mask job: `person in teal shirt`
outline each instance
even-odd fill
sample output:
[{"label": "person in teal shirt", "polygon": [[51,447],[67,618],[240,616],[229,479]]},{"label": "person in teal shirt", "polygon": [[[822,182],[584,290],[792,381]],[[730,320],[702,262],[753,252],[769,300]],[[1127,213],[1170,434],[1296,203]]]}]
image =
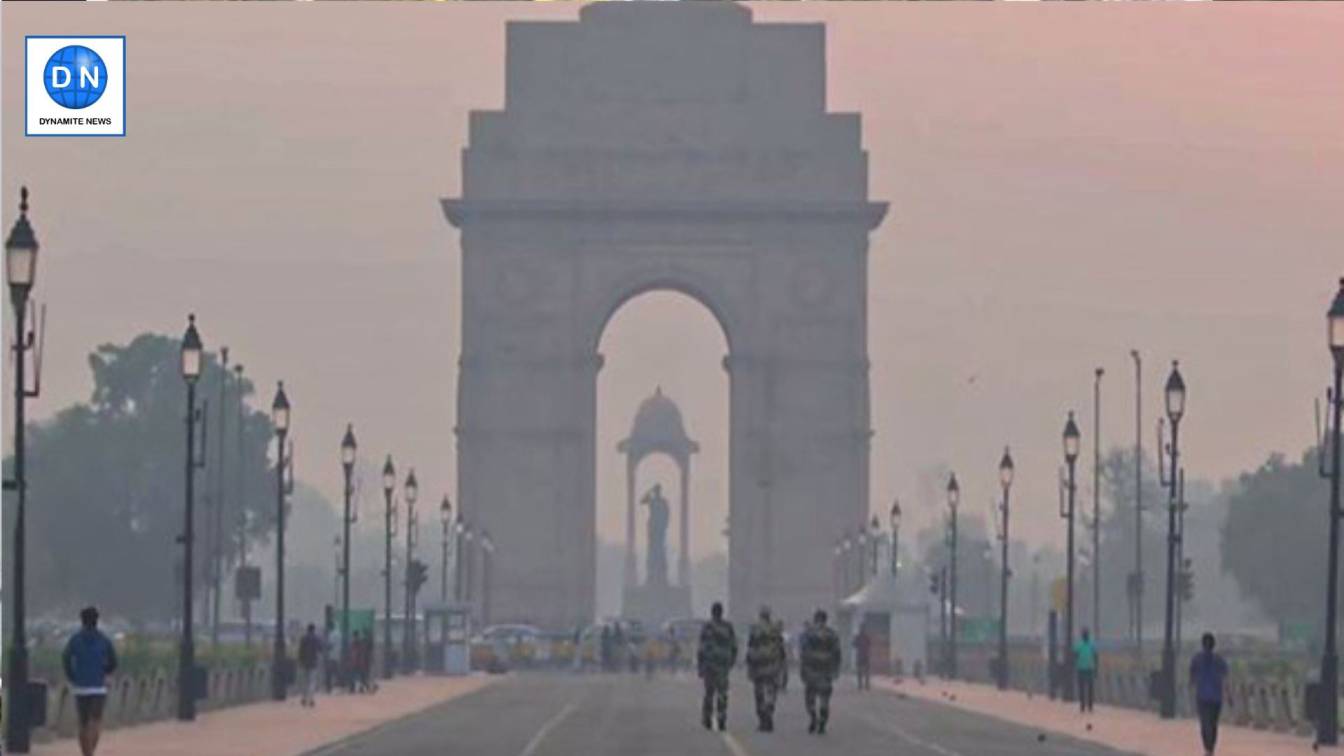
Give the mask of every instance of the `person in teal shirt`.
[{"label": "person in teal shirt", "polygon": [[1089,630],[1085,628],[1081,634],[1081,639],[1074,646],[1074,657],[1078,686],[1078,699],[1081,711],[1087,713],[1093,710],[1095,680],[1098,664],[1098,654],[1090,636]]}]

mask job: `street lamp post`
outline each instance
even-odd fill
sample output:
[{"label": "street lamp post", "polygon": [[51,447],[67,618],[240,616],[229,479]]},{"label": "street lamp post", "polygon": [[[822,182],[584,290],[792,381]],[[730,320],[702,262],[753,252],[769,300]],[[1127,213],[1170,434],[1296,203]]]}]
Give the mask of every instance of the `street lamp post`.
[{"label": "street lamp post", "polygon": [[891,532],[891,554],[890,569],[893,577],[898,576],[899,561],[898,557],[899,547],[899,528],[902,514],[900,505],[898,500],[894,500],[890,511],[889,517]]},{"label": "street lamp post", "polygon": [[[1342,379],[1344,375],[1344,278],[1340,279],[1340,287],[1327,313],[1328,344],[1333,358],[1333,391],[1328,394],[1329,405],[1328,412],[1333,418],[1329,428],[1331,463],[1328,473],[1330,478],[1330,533],[1325,646],[1321,664],[1322,705],[1317,713],[1317,741],[1323,744],[1336,744],[1338,740],[1338,661],[1336,651],[1336,628],[1339,546],[1339,520],[1344,514],[1341,509],[1341,410],[1344,406]],[[1323,469],[1325,448],[1323,439],[1321,451]]]},{"label": "street lamp post", "polygon": [[350,665],[350,628],[349,623],[350,601],[350,563],[352,512],[353,472],[357,451],[357,442],[353,432],[352,422],[348,424],[340,445],[340,453],[344,483],[344,503],[342,525],[341,611],[340,630],[340,669],[350,677],[346,684],[353,687],[353,675],[349,675]]},{"label": "street lamp post", "polygon": [[450,540],[450,532],[452,528],[452,507],[449,497],[445,494],[441,502],[440,511],[442,529],[441,546],[442,551],[441,558],[441,603],[446,605],[448,597],[448,564]]},{"label": "street lamp post", "polygon": [[869,534],[866,523],[860,523],[857,529],[856,544],[854,559],[856,568],[855,573],[856,579],[853,590],[861,589],[866,581],[867,562]]},{"label": "street lamp post", "polygon": [[1080,432],[1074,420],[1074,413],[1070,410],[1063,433],[1064,454],[1068,472],[1064,485],[1066,489],[1066,506],[1061,514],[1066,521],[1066,603],[1064,647],[1065,653],[1063,690],[1065,702],[1074,700],[1074,659],[1073,642],[1074,620],[1075,516],[1075,469],[1080,447]]},{"label": "street lamp post", "polygon": [[481,621],[483,626],[488,626],[490,622],[491,610],[491,599],[493,564],[493,558],[495,550],[495,546],[488,531],[482,530],[480,540],[482,551],[482,602]]},{"label": "street lamp post", "polygon": [[950,585],[948,673],[949,678],[955,679],[957,675],[957,653],[958,649],[957,628],[957,604],[958,566],[957,562],[958,508],[960,497],[960,489],[954,472],[950,477],[947,486],[947,502],[949,510],[950,544]]},{"label": "street lamp post", "polygon": [[1180,536],[1177,523],[1178,510],[1181,506],[1179,484],[1184,475],[1179,464],[1178,436],[1179,424],[1185,409],[1186,389],[1175,360],[1165,387],[1166,414],[1171,424],[1170,442],[1165,447],[1169,455],[1169,479],[1161,466],[1163,442],[1162,422],[1159,418],[1158,436],[1159,448],[1159,481],[1169,487],[1164,637],[1162,657],[1160,712],[1162,718],[1169,719],[1175,717],[1176,701],[1176,675],[1174,637],[1175,589],[1174,583],[1177,566],[1177,549]]},{"label": "street lamp post", "polygon": [[871,552],[871,563],[870,574],[875,579],[879,573],[879,550],[881,538],[881,533],[879,520],[877,516],[873,514],[869,526],[870,530]]},{"label": "street lamp post", "polygon": [[999,659],[997,681],[999,690],[1007,689],[1008,682],[1007,608],[1008,604],[1008,582],[1010,574],[1008,562],[1009,550],[1009,523],[1010,489],[1013,481],[1015,470],[1009,449],[1006,447],[999,466],[999,473],[1003,494],[1002,502],[1000,506],[1000,517],[996,519],[997,533],[1001,546],[1000,605],[999,630]]},{"label": "street lamp post", "polygon": [[414,600],[416,587],[412,578],[415,562],[414,555],[417,520],[415,505],[418,495],[418,483],[413,468],[408,473],[404,485],[404,497],[406,504],[406,529],[405,586],[404,605],[405,613],[403,629],[403,670],[408,673],[414,670],[416,662],[414,658],[415,640],[415,611]]},{"label": "street lamp post", "polygon": [[454,542],[454,602],[460,602],[464,601],[463,574],[463,538],[466,527],[460,507],[453,526]]},{"label": "street lamp post", "polygon": [[395,470],[390,453],[386,458],[382,472],[385,501],[385,567],[383,572],[385,600],[385,611],[383,631],[383,675],[385,679],[391,679],[395,672],[392,662],[392,592],[391,587],[393,520],[394,511],[393,496],[396,483]]},{"label": "street lamp post", "polygon": [[286,498],[287,489],[286,470],[292,458],[286,444],[290,420],[290,407],[282,381],[277,383],[277,391],[272,404],[272,420],[277,440],[277,493],[276,610],[272,666],[272,699],[278,701],[285,701],[288,685],[288,669],[286,656],[284,606],[284,566]]},{"label": "street lamp post", "polygon": [[1142,405],[1141,396],[1142,374],[1141,356],[1137,350],[1130,350],[1135,368],[1135,523],[1135,568],[1131,579],[1130,596],[1133,608],[1134,638],[1137,659],[1142,663],[1143,659],[1143,607],[1144,579],[1142,546],[1143,528],[1142,478]]},{"label": "street lamp post", "polygon": [[34,283],[39,245],[26,215],[28,208],[28,189],[22,186],[19,215],[5,243],[6,278],[9,284],[15,324],[13,351],[14,365],[14,435],[13,478],[4,481],[4,489],[15,491],[16,507],[14,526],[14,555],[12,583],[12,625],[8,664],[5,746],[11,753],[27,753],[30,748],[31,703],[29,685],[29,655],[26,636],[26,486],[25,461],[25,399],[37,396],[37,387],[29,391],[25,379],[25,355],[33,346],[32,334],[28,332],[26,318],[31,290]]},{"label": "street lamp post", "polygon": [[201,372],[202,354],[202,343],[194,321],[194,315],[189,315],[189,324],[181,345],[181,371],[187,387],[184,530],[181,539],[184,549],[182,577],[183,583],[183,610],[179,658],[177,718],[182,721],[194,720],[196,713],[193,608],[194,556],[194,476],[198,466],[195,447],[195,423],[198,414],[195,402],[195,388]]},{"label": "street lamp post", "polygon": [[851,591],[853,583],[851,569],[851,558],[850,553],[853,547],[853,541],[846,531],[840,543],[841,549],[840,565],[841,569],[841,594],[840,599],[843,600]]}]

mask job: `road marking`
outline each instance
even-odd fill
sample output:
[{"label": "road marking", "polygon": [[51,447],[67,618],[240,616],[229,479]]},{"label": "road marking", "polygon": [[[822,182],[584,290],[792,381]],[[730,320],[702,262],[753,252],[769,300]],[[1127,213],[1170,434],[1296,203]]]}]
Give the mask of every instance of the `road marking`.
[{"label": "road marking", "polygon": [[537,752],[546,736],[578,708],[578,702],[572,702],[542,726],[524,748],[519,756],[534,756]]},{"label": "road marking", "polygon": [[733,756],[749,756],[748,752],[737,740],[732,734],[726,731],[722,731],[721,734],[723,739]]},{"label": "road marking", "polygon": [[887,731],[913,746],[932,752],[941,756],[965,756],[960,752],[956,751],[932,742],[926,741],[911,734],[898,726],[884,720],[878,720],[868,716],[859,717],[878,729]]}]

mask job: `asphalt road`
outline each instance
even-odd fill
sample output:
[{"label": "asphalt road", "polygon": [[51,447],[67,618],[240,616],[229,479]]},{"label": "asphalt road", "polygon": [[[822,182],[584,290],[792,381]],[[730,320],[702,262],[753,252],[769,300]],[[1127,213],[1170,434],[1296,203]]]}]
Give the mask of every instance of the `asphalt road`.
[{"label": "asphalt road", "polygon": [[408,756],[455,754],[478,756],[735,756],[815,756],[819,754],[854,756],[1116,756],[1121,752],[1052,734],[1039,742],[1037,731],[941,705],[899,697],[883,690],[860,693],[842,682],[832,700],[832,717],[826,736],[809,735],[800,689],[793,687],[779,699],[775,733],[757,733],[749,683],[739,676],[732,681],[728,732],[706,732],[699,723],[700,687],[695,678],[662,676],[649,680],[635,675],[521,675],[515,676],[483,690],[315,752],[310,756]]}]

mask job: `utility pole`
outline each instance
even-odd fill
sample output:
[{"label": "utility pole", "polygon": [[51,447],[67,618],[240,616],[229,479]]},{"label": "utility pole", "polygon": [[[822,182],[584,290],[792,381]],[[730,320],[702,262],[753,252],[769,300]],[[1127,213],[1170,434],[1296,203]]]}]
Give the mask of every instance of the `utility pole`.
[{"label": "utility pole", "polygon": [[1142,443],[1141,358],[1138,350],[1131,350],[1135,368],[1135,524],[1135,567],[1132,579],[1131,597],[1136,655],[1141,663],[1143,658],[1143,606],[1144,578],[1142,548],[1143,526],[1142,481]]},{"label": "utility pole", "polygon": [[1101,380],[1104,374],[1104,368],[1099,367],[1095,368],[1094,392],[1094,462],[1093,489],[1094,501],[1092,534],[1093,538],[1093,616],[1092,637],[1099,641],[1102,637],[1101,614],[1102,597],[1101,592],[1101,572],[1100,531],[1102,524],[1100,509],[1100,470],[1101,464],[1100,449],[1101,445],[1100,396]]}]

